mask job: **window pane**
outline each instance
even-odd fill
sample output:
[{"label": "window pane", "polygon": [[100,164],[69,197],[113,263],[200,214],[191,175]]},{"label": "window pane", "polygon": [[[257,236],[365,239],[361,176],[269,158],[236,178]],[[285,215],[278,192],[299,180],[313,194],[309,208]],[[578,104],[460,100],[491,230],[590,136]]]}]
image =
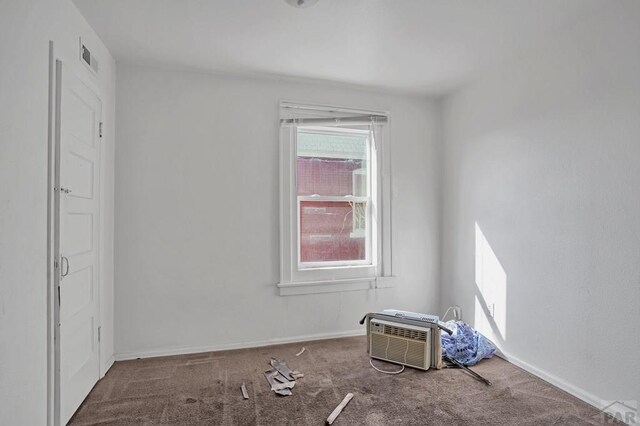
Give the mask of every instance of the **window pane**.
[{"label": "window pane", "polygon": [[347,195],[368,196],[367,177],[367,136],[360,134],[343,134],[315,132],[306,129],[297,131],[297,174],[296,179],[297,195],[343,196]]},{"label": "window pane", "polygon": [[366,240],[365,236],[366,222],[366,202],[330,201],[300,201],[300,262],[354,261],[366,259]]}]

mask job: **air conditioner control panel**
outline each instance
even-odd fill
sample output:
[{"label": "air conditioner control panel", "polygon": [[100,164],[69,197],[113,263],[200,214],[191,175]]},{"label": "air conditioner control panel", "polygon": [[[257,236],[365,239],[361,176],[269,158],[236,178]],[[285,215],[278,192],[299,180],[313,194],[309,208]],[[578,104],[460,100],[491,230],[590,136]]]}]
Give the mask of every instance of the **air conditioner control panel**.
[{"label": "air conditioner control panel", "polygon": [[371,324],[371,330],[372,332],[383,333],[384,329],[384,325],[380,323],[372,321]]}]

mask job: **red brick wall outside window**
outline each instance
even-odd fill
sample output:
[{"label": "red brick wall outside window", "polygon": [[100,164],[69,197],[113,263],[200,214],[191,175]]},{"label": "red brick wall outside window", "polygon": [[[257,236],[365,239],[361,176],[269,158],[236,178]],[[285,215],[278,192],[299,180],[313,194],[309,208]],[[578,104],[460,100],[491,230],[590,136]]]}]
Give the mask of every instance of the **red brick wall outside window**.
[{"label": "red brick wall outside window", "polygon": [[[305,262],[311,262],[364,260],[366,256],[365,239],[364,235],[353,235],[353,208],[351,202],[302,201],[300,207],[300,261]],[[364,167],[364,161],[357,159],[323,158],[310,157],[297,157],[297,195],[302,196],[318,195],[329,196],[338,196],[353,195],[353,172]]]}]

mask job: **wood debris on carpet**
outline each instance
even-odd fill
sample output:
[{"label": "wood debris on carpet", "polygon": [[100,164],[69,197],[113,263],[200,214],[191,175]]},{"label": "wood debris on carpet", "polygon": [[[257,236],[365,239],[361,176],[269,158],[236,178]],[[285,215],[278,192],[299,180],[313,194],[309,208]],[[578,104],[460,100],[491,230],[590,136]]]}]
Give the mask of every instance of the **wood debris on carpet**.
[{"label": "wood debris on carpet", "polygon": [[346,406],[349,402],[354,396],[353,393],[348,393],[342,401],[332,412],[329,416],[326,421],[327,424],[331,425]]},{"label": "wood debris on carpet", "polygon": [[250,398],[249,397],[246,387],[245,383],[243,382],[241,386],[241,391],[243,396],[244,397],[242,398],[246,400]]},{"label": "wood debris on carpet", "polygon": [[271,390],[277,394],[283,396],[293,395],[291,390],[295,385],[297,380],[305,375],[297,371],[292,371],[285,362],[276,358],[271,358],[270,364],[273,368],[265,372],[264,375],[271,387]]}]

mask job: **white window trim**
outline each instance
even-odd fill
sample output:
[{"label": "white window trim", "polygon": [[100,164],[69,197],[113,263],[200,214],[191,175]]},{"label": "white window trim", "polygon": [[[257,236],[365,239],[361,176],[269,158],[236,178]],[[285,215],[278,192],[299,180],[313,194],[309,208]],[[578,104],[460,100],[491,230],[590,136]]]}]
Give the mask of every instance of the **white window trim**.
[{"label": "white window trim", "polygon": [[296,171],[296,125],[280,125],[280,281],[277,285],[281,295],[292,295],[361,290],[392,287],[394,283],[391,264],[391,183],[389,131],[389,112],[365,111],[332,106],[321,106],[282,101],[281,108],[286,105],[308,109],[387,116],[387,123],[381,127],[371,149],[377,151],[372,157],[371,167],[376,167],[377,185],[372,185],[377,192],[370,197],[376,202],[375,210],[372,215],[371,231],[376,233],[376,237],[372,239],[371,253],[377,253],[377,262],[368,261],[366,265],[353,265],[334,267],[316,267],[299,269],[298,256],[298,243],[299,215],[295,181]]}]

